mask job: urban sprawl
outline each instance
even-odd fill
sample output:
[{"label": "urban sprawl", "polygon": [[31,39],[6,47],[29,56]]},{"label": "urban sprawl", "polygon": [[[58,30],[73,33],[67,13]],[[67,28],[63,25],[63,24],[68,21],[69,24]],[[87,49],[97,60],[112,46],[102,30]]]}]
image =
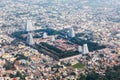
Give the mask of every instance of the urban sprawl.
[{"label": "urban sprawl", "polygon": [[[95,0],[96,2],[90,3],[90,0],[52,0],[54,1],[46,0],[7,0],[2,0],[0,3],[0,80],[80,80],[80,75],[87,75],[87,73],[94,71],[98,74],[104,76],[107,69],[115,66],[120,65],[120,4],[119,0],[100,0],[104,2],[99,2],[99,0]],[[104,4],[106,6],[100,6]]]}]

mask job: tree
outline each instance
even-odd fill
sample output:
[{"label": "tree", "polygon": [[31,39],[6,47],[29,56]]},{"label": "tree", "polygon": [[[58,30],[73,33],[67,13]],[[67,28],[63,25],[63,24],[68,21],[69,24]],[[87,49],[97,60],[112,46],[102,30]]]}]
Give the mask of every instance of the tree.
[{"label": "tree", "polygon": [[82,74],[81,74],[79,79],[77,80],[86,80],[86,76]]},{"label": "tree", "polygon": [[13,70],[14,68],[14,64],[9,62],[7,62],[3,67],[7,70]]},{"label": "tree", "polygon": [[72,72],[69,74],[75,76],[77,74],[74,72]]},{"label": "tree", "polygon": [[105,57],[104,56],[104,54],[100,53],[99,56],[101,58]]},{"label": "tree", "polygon": [[120,75],[119,77],[120,71],[120,65],[116,66],[115,66],[112,68],[108,67],[105,73],[105,76],[99,74],[93,71],[94,72],[88,72],[88,74],[86,74],[86,76],[82,74],[81,76],[80,74],[80,78],[77,80],[120,80]]}]

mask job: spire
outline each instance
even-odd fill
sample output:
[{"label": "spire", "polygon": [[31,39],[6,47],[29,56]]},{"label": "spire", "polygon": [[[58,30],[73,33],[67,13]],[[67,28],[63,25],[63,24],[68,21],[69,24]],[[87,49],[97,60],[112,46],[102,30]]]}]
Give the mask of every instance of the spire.
[{"label": "spire", "polygon": [[82,47],[80,46],[78,46],[78,52],[82,52]]},{"label": "spire", "polygon": [[26,44],[33,45],[34,43],[34,42],[33,38],[32,33],[28,33],[26,42],[28,43]]},{"label": "spire", "polygon": [[71,37],[75,37],[75,32],[73,28],[70,28],[69,33],[68,31],[68,36]]},{"label": "spire", "polygon": [[83,44],[82,54],[83,53],[84,54],[88,54],[89,53],[88,46],[87,44]]},{"label": "spire", "polygon": [[43,38],[47,38],[47,33],[43,33]]},{"label": "spire", "polygon": [[27,20],[26,25],[25,31],[30,32],[28,31],[33,31],[33,27],[32,22],[31,20]]},{"label": "spire", "polygon": [[55,40],[55,36],[52,36],[51,39],[52,42],[56,41]]}]

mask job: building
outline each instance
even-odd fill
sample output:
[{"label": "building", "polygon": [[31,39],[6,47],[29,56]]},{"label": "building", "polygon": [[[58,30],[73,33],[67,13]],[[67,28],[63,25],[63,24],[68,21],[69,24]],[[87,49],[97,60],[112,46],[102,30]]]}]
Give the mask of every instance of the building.
[{"label": "building", "polygon": [[4,48],[2,48],[0,52],[0,56],[3,56],[1,55],[5,53],[5,52]]},{"label": "building", "polygon": [[3,37],[1,28],[0,30],[0,38],[2,38]]},{"label": "building", "polygon": [[87,44],[83,44],[82,54],[88,54],[89,52],[88,45]]},{"label": "building", "polygon": [[82,52],[82,47],[80,46],[78,46],[78,52]]},{"label": "building", "polygon": [[55,40],[55,36],[52,36],[51,39],[52,42],[56,41]]},{"label": "building", "polygon": [[43,38],[47,38],[47,36],[48,38],[47,33],[43,33]]},{"label": "building", "polygon": [[31,20],[27,20],[25,28],[25,31],[30,32],[28,31],[33,31],[34,30],[33,27]]},{"label": "building", "polygon": [[117,37],[120,41],[120,34],[116,34]]},{"label": "building", "polygon": [[30,45],[33,45],[34,43],[34,42],[33,38],[32,33],[28,33],[26,43]]},{"label": "building", "polygon": [[69,33],[68,31],[68,36],[71,37],[75,37],[75,32],[73,28],[70,28]]}]

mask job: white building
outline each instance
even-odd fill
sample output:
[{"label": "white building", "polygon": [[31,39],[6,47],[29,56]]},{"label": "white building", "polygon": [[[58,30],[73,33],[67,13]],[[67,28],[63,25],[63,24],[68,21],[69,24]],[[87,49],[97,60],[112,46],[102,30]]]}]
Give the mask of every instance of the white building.
[{"label": "white building", "polygon": [[33,38],[32,33],[28,33],[26,43],[30,45],[33,45],[34,43],[34,42]]},{"label": "white building", "polygon": [[82,52],[82,46],[78,46],[78,52]]},{"label": "white building", "polygon": [[47,33],[43,33],[43,38],[47,38],[47,36],[48,38]]},{"label": "white building", "polygon": [[87,44],[83,44],[82,54],[88,54],[89,52],[88,45]]},{"label": "white building", "polygon": [[56,41],[55,40],[55,36],[52,36],[51,39],[52,42]]},{"label": "white building", "polygon": [[116,34],[117,38],[120,39],[120,34]]},{"label": "white building", "polygon": [[2,38],[3,37],[1,28],[0,30],[0,38]]},{"label": "white building", "polygon": [[2,48],[0,52],[0,56],[3,56],[1,55],[5,53],[5,52],[4,48]]},{"label": "white building", "polygon": [[69,33],[68,31],[68,36],[71,37],[75,37],[75,32],[73,28],[70,28]]},{"label": "white building", "polygon": [[28,31],[33,31],[34,30],[33,25],[31,21],[32,20],[27,20],[25,28],[25,31],[30,32]]}]

